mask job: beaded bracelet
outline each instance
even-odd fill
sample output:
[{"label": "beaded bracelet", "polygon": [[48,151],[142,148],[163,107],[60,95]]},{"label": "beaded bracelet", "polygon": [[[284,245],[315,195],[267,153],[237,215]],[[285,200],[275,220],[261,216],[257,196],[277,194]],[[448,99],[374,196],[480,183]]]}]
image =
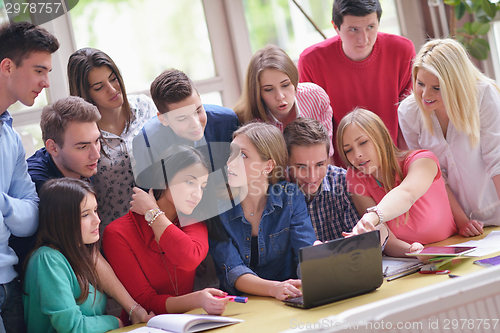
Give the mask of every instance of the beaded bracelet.
[{"label": "beaded bracelet", "polygon": [[129,312],[129,321],[132,321],[131,317],[134,309],[139,306],[141,306],[137,303],[135,303],[131,308]]}]

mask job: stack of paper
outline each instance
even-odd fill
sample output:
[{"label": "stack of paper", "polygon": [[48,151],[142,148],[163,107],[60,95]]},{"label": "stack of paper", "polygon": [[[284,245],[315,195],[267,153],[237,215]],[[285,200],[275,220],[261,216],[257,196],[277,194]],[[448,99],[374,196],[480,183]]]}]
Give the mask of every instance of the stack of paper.
[{"label": "stack of paper", "polygon": [[473,240],[463,243],[452,245],[449,246],[458,246],[456,245],[465,246],[473,246],[477,248],[475,250],[467,254],[467,256],[472,257],[480,257],[484,256],[500,251],[500,231],[493,231],[484,238],[485,239],[479,240]]},{"label": "stack of paper", "polygon": [[414,270],[422,266],[424,264],[420,260],[413,258],[398,258],[388,257],[384,256],[382,261],[384,277],[388,277],[404,273],[408,271]]}]

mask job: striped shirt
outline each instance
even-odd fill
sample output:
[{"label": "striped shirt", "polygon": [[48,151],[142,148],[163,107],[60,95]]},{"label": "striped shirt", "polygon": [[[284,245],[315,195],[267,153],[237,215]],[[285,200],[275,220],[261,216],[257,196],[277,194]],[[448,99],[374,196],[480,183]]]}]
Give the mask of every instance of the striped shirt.
[{"label": "striped shirt", "polygon": [[350,232],[359,220],[356,210],[347,191],[346,176],[346,170],[332,165],[328,165],[327,173],[317,194],[308,204],[308,209],[312,223],[318,239],[323,242],[343,237],[342,232]]},{"label": "striped shirt", "polygon": [[[332,124],[333,113],[328,95],[326,93],[321,87],[313,83],[307,82],[303,83],[299,83],[296,89],[295,102],[296,117],[303,117],[315,119],[324,125],[327,129],[330,140],[330,150],[329,155],[332,156],[334,152],[333,143],[333,122]],[[270,123],[278,127],[283,133],[284,127],[282,122],[278,121],[270,112],[269,115]]]}]

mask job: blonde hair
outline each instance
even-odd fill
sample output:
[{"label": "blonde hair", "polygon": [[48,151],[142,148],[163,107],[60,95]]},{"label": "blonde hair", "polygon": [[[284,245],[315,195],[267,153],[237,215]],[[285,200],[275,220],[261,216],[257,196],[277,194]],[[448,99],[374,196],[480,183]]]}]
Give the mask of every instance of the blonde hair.
[{"label": "blonde hair", "polygon": [[246,77],[244,84],[244,88],[240,98],[237,103],[233,108],[239,119],[240,123],[244,124],[254,119],[259,119],[268,122],[268,114],[260,93],[260,76],[264,70],[273,69],[280,71],[287,75],[296,89],[299,79],[298,69],[288,55],[280,48],[271,44],[269,44],[256,52],[252,57],[248,66]]},{"label": "blonde hair", "polygon": [[281,132],[276,126],[270,124],[258,122],[251,122],[241,127],[233,133],[233,139],[240,135],[246,135],[255,146],[262,160],[265,161],[273,160],[274,164],[274,169],[268,174],[268,180],[271,185],[283,180],[285,180],[286,167],[287,167],[288,154],[285,141]]},{"label": "blonde hair", "polygon": [[426,127],[433,136],[434,134],[430,114],[425,112],[421,101],[415,94],[415,89],[417,82],[417,73],[421,68],[436,76],[439,81],[440,92],[448,118],[457,130],[468,135],[471,146],[473,147],[479,142],[480,136],[480,123],[478,103],[478,90],[477,85],[478,81],[484,81],[492,84],[498,89],[494,81],[489,78],[479,71],[470,60],[466,51],[462,45],[457,41],[453,39],[437,39],[429,41],[423,45],[416,57],[413,64],[412,73],[415,100],[420,110]]},{"label": "blonde hair", "polygon": [[361,128],[375,145],[380,163],[380,174],[383,185],[386,192],[392,190],[395,186],[396,175],[399,175],[400,180],[403,181],[403,174],[398,161],[407,153],[398,149],[394,144],[387,128],[379,116],[372,112],[361,108],[357,108],[345,116],[339,123],[337,130],[337,149],[342,159],[346,165],[355,169],[357,168],[349,161],[343,148],[344,144],[344,132],[348,125],[355,124]]}]

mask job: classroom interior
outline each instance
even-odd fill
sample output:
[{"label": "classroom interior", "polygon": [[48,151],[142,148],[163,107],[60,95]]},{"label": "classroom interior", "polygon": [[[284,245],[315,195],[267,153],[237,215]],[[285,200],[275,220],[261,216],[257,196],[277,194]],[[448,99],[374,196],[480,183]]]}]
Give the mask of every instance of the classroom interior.
[{"label": "classroom interior", "polygon": [[[70,8],[65,14],[41,25],[56,36],[62,47],[52,56],[53,69],[50,75],[51,86],[38,97],[32,107],[27,107],[18,102],[9,108],[14,120],[14,127],[22,135],[27,157],[43,146],[39,121],[42,108],[51,102],[69,95],[66,67],[69,56],[75,51],[83,47],[93,47],[104,51],[116,62],[122,73],[129,94],[149,93],[149,85],[156,76],[167,68],[178,68],[194,80],[204,102],[232,108],[240,96],[248,63],[253,53],[269,43],[279,46],[296,62],[304,48],[336,35],[331,22],[332,0],[149,0],[138,1],[121,0],[82,0],[66,2]],[[411,40],[417,51],[428,38],[448,36],[452,16],[451,7],[444,4],[443,0],[380,0],[383,10],[379,31],[401,35]],[[489,57],[483,61],[475,60],[475,64],[493,79],[500,77],[500,23],[494,20],[492,27],[484,38],[488,40],[490,47]],[[0,23],[9,20],[7,1],[0,1]],[[36,17],[28,13],[12,14],[19,20],[36,22]],[[472,20],[472,14],[466,13],[462,19],[456,23],[457,27]]]}]

